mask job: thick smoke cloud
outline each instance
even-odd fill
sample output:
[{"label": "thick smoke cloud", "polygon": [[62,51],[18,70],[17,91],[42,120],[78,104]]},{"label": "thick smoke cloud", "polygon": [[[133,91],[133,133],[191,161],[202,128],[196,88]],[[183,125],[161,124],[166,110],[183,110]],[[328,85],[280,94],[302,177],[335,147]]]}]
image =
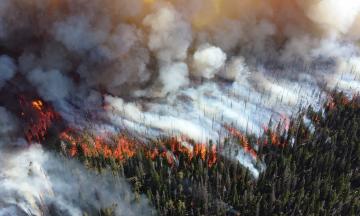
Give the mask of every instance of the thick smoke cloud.
[{"label": "thick smoke cloud", "polygon": [[[67,161],[44,151],[41,146],[34,145],[27,149],[0,153],[2,168],[0,172],[0,180],[1,192],[0,207],[3,209],[0,215],[58,215],[81,216],[85,212],[91,213],[99,211],[102,208],[109,208],[115,206],[115,215],[143,215],[150,214],[152,210],[149,206],[145,198],[141,197],[139,203],[135,204],[131,204],[135,199],[134,195],[127,184],[123,179],[117,178],[111,175],[103,174],[101,176],[91,173],[75,162],[71,161]],[[23,212],[23,214],[19,214],[15,212]]]},{"label": "thick smoke cloud", "polygon": [[3,107],[0,106],[0,149],[1,151],[3,146],[4,147],[10,143],[15,143],[20,145],[25,144],[25,140],[18,139],[18,125],[19,123],[15,116],[14,116],[7,110]]},{"label": "thick smoke cloud", "polygon": [[215,76],[220,70],[224,65],[226,60],[226,54],[219,48],[211,46],[205,45],[205,46],[201,48],[195,52],[193,57],[194,59],[194,74],[195,76],[199,76],[207,79],[211,79],[215,77]]},{"label": "thick smoke cloud", "polygon": [[6,81],[10,80],[15,74],[16,70],[16,66],[13,59],[5,55],[1,56],[0,57],[0,72],[1,70],[0,77],[0,88],[2,88]]},{"label": "thick smoke cloud", "polygon": [[154,13],[146,16],[143,22],[145,26],[150,28],[148,38],[148,49],[155,54],[159,69],[159,80],[163,88],[158,96],[165,95],[170,92],[175,92],[181,87],[189,84],[188,76],[189,74],[187,65],[183,61],[187,58],[187,53],[192,41],[192,34],[190,24],[184,21],[181,15],[173,7],[167,6],[163,6]]},{"label": "thick smoke cloud", "polygon": [[0,106],[0,162],[1,166],[0,173],[0,215],[24,215],[81,216],[85,212],[91,213],[97,212],[102,208],[106,208],[115,207],[115,215],[145,215],[150,214],[153,210],[149,207],[149,203],[144,197],[140,197],[138,202],[134,202],[135,197],[124,179],[114,176],[109,173],[104,173],[100,175],[87,170],[77,162],[46,152],[40,145],[34,144],[29,147],[25,140],[18,137],[19,129],[16,118],[4,108]]},{"label": "thick smoke cloud", "polygon": [[[315,3],[310,5],[307,12],[308,17],[317,24],[321,25],[321,28],[325,30],[329,33],[342,34],[351,34],[350,30],[356,21],[359,16],[360,8],[360,2],[355,0],[348,0],[341,2],[334,0],[330,0],[326,1],[318,1]],[[333,14],[336,14],[336,18],[335,20]],[[357,33],[351,33],[356,34]]]},{"label": "thick smoke cloud", "polygon": [[72,84],[70,80],[59,72],[60,71],[54,70],[45,72],[39,69],[36,69],[28,73],[28,80],[36,86],[39,93],[42,97],[44,99],[50,101],[58,101],[63,99],[69,95],[69,93],[73,91]]},{"label": "thick smoke cloud", "polygon": [[[18,0],[1,2],[1,25],[4,33],[1,39],[4,48],[20,53],[19,61],[25,73],[36,73],[28,76],[35,86],[39,82],[33,78],[39,75],[39,70],[49,71],[59,70],[60,74],[51,76],[69,76],[71,80],[80,75],[80,84],[90,88],[103,89],[114,95],[130,98],[145,97],[163,97],[170,93],[176,93],[179,88],[191,86],[191,77],[202,77],[208,79],[219,77],[230,78],[228,72],[220,72],[231,59],[242,58],[256,70],[260,63],[284,59],[291,61],[295,58],[306,60],[315,58],[311,54],[323,40],[330,38],[337,41],[345,42],[357,37],[356,29],[360,7],[357,1],[349,0],[342,4],[332,0],[322,1],[294,1],[285,2],[273,0],[265,2],[257,0],[251,1],[215,0],[211,2],[198,0],[192,2],[181,0],[169,2],[165,1],[134,1],[130,2],[109,0],[103,1],[94,0],[90,2],[76,1],[31,1]],[[319,56],[333,58],[328,49],[317,53],[315,57]],[[179,81],[174,81],[167,73],[176,75]],[[336,14],[336,19],[330,14]],[[130,90],[125,92],[125,88]]]},{"label": "thick smoke cloud", "polygon": [[[186,135],[200,142],[211,140],[221,141],[224,136],[223,124],[231,124],[244,132],[260,134],[270,118],[277,120],[284,115],[292,115],[302,106],[311,105],[317,108],[323,101],[327,91],[336,88],[350,94],[360,92],[360,56],[357,41],[360,37],[360,6],[358,0],[291,0],[287,1],[279,0],[168,0],[87,0],[1,0],[0,8],[0,91],[5,94],[15,85],[23,87],[28,85],[44,100],[51,103],[70,126],[84,128],[89,121],[95,130],[110,129],[114,131],[125,130],[151,138],[161,135]],[[38,211],[35,207],[42,202],[42,194],[60,194],[58,200],[51,196],[44,202],[51,202],[67,214],[74,215],[83,207],[74,204],[71,191],[79,192],[83,189],[66,183],[83,181],[64,174],[61,159],[54,159],[38,147],[10,151],[9,144],[25,145],[16,126],[12,126],[18,113],[11,113],[4,108],[0,108],[0,145],[9,159],[0,171],[0,182],[6,189],[0,201],[0,206],[7,206],[0,213]],[[254,168],[254,161],[243,154],[233,156],[250,169],[255,176],[260,172]],[[126,200],[104,194],[105,200],[119,200],[119,208],[137,214]],[[49,182],[49,187],[36,185],[34,191],[23,193],[31,180]],[[97,185],[110,178],[100,179],[91,175],[83,185]],[[126,184],[121,184],[122,188],[98,188],[103,191],[128,190]],[[25,174],[28,169],[34,170],[35,177]],[[91,199],[90,203],[97,207],[102,204]],[[97,117],[88,119],[89,111]],[[23,183],[25,185],[13,185],[10,181]],[[17,170],[24,173],[18,176],[13,173]],[[32,166],[41,168],[29,168],[30,161],[34,161]],[[20,202],[14,202],[13,197],[19,197]]]}]

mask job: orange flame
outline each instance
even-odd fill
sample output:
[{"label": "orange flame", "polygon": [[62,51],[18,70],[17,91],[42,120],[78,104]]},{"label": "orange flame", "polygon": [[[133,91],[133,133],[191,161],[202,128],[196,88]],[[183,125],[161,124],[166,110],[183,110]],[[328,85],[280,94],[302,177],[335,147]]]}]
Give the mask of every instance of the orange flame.
[{"label": "orange flame", "polygon": [[252,148],[246,136],[245,136],[239,131],[235,128],[227,125],[224,125],[225,129],[233,136],[239,139],[241,145],[246,153],[250,154],[253,158],[253,159],[257,160],[258,156],[255,150],[253,149]]},{"label": "orange flame", "polygon": [[76,138],[68,132],[64,132],[60,135],[60,139],[70,144],[69,155],[72,157],[76,156],[79,152],[77,152],[77,147],[81,147],[80,148],[85,157],[96,157],[101,155],[105,158],[114,158],[120,161],[124,161],[125,159],[134,157],[136,153],[136,145],[129,139],[124,136],[120,136],[116,138],[117,140],[116,145],[114,146],[109,145],[103,138],[99,136],[95,137],[93,143],[85,141],[81,136]]},{"label": "orange flame", "polygon": [[24,97],[20,97],[19,101],[22,109],[21,116],[28,123],[28,127],[26,127],[25,133],[26,139],[27,137],[28,142],[36,141],[40,142],[40,141],[44,140],[46,134],[48,130],[52,124],[54,120],[58,118],[57,114],[50,106],[46,106],[42,100],[37,99],[29,102]]},{"label": "orange flame", "polygon": [[177,159],[182,155],[185,155],[187,160],[190,161],[195,157],[199,157],[203,160],[208,162],[209,167],[213,166],[217,161],[217,150],[215,145],[210,149],[204,144],[190,144],[190,142],[175,138],[171,138],[163,144],[160,142],[153,146],[149,145],[146,146],[136,142],[123,135],[116,136],[116,145],[113,146],[100,136],[94,138],[93,142],[85,141],[84,137],[78,136],[68,131],[64,131],[59,138],[69,144],[67,148],[68,153],[72,158],[79,154],[78,149],[80,149],[82,154],[87,157],[97,157],[101,155],[105,158],[113,158],[119,161],[125,161],[130,158],[134,157],[138,153],[143,152],[148,159],[155,160],[160,157],[166,160],[168,164],[172,166]]},{"label": "orange flame", "polygon": [[216,146],[213,146],[211,150],[209,159],[208,164],[211,168],[215,163],[216,165],[217,159],[217,150]]},{"label": "orange flame", "polygon": [[204,161],[208,160],[208,164],[210,168],[211,167],[217,162],[217,148],[214,144],[211,149],[206,145],[202,143],[196,143],[192,144],[192,141],[187,137],[183,136],[179,138],[172,138],[170,143],[171,147],[170,146],[171,151],[177,154],[180,154],[187,155],[187,157],[190,161],[195,157],[199,157]]},{"label": "orange flame", "polygon": [[131,158],[135,156],[136,152],[136,144],[124,136],[120,137],[117,143],[117,146],[114,152],[113,156],[121,161],[126,159],[127,158]]},{"label": "orange flame", "polygon": [[32,105],[34,109],[38,109],[36,110],[42,111],[43,107],[43,102],[40,100],[34,100],[33,102],[32,100]]}]

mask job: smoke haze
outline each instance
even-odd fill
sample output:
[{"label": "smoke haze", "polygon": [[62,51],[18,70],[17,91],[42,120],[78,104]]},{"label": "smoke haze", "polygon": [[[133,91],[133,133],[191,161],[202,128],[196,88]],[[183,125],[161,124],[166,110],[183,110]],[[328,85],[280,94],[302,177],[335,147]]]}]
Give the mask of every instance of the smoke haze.
[{"label": "smoke haze", "polygon": [[[141,136],[151,138],[161,135],[186,135],[201,143],[210,140],[221,141],[225,134],[223,123],[230,124],[242,131],[259,135],[271,118],[277,121],[284,115],[291,116],[302,106],[311,105],[316,108],[326,99],[326,92],[336,88],[350,95],[360,91],[360,56],[358,42],[360,38],[360,2],[356,0],[272,0],[268,1],[258,0],[131,0],[1,0],[0,5],[0,92],[5,95],[14,90],[14,86],[23,88],[30,86],[31,91],[53,106],[67,124],[79,129],[87,127],[90,121],[94,131],[128,131]],[[21,134],[21,120],[18,113],[11,110],[7,101],[0,101],[0,144],[1,160],[0,181],[1,190],[0,215],[41,215],[43,202],[63,210],[59,215],[79,215],[81,210],[90,206],[79,206],[73,201],[83,186],[94,185],[109,194],[100,194],[101,198],[118,202],[118,211],[135,215],[140,214],[124,196],[114,197],[110,192],[115,190],[132,197],[130,190],[123,180],[115,185],[109,176],[97,178],[72,162],[67,165],[92,177],[83,179],[67,175],[63,167],[64,161],[46,152],[39,146],[26,147],[27,143]],[[247,154],[240,154],[235,157],[257,176],[259,172],[253,165],[254,161]],[[84,203],[89,203],[97,208],[103,205],[86,193]],[[149,208],[144,200],[140,209]],[[97,117],[88,118],[89,111]]]},{"label": "smoke haze", "polygon": [[34,144],[28,147],[26,141],[16,136],[19,129],[15,123],[17,119],[2,107],[0,107],[0,142],[0,160],[1,164],[0,177],[0,185],[1,189],[0,194],[0,215],[42,215],[81,216],[85,212],[97,212],[102,208],[106,208],[115,207],[115,215],[143,215],[150,214],[152,210],[149,206],[149,204],[145,197],[141,197],[138,203],[134,204],[135,197],[125,180],[119,177],[113,176],[109,173],[103,173],[100,175],[87,170],[77,162],[61,157],[45,151],[40,145]]}]

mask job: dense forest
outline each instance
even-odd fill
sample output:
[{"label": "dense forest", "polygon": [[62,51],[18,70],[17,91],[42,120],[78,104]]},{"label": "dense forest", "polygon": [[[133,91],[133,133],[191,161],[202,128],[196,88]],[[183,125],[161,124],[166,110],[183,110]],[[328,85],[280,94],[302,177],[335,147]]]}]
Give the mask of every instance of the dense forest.
[{"label": "dense forest", "polygon": [[[184,138],[185,142],[175,138],[162,138],[143,144],[125,136],[111,137],[108,139],[119,144],[113,147],[106,145],[101,141],[86,135],[71,131],[61,136],[61,152],[68,157],[76,157],[87,167],[101,173],[109,170],[116,176],[124,177],[131,184],[136,197],[146,195],[156,210],[152,215],[316,215],[360,215],[360,96],[350,99],[341,93],[333,93],[321,110],[316,111],[311,107],[301,111],[285,125],[284,121],[275,124],[271,121],[262,136],[244,135],[234,129],[230,129],[229,137],[222,143],[198,144],[191,140]],[[227,155],[240,149],[252,157],[258,167],[265,167],[257,179],[238,162]],[[96,213],[88,212],[83,215],[113,215],[111,202],[109,208],[100,210]]]}]

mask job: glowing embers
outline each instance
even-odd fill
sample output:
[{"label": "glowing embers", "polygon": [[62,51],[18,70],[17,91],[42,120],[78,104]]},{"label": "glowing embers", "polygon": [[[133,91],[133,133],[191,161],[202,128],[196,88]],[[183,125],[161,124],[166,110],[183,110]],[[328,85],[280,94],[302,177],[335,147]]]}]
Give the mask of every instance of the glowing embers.
[{"label": "glowing embers", "polygon": [[19,96],[19,103],[21,107],[21,119],[25,122],[24,131],[26,138],[28,142],[35,142],[33,141],[39,142],[43,141],[46,135],[54,120],[55,120],[59,117],[52,107],[46,104],[40,99],[33,100],[29,100],[23,96]]},{"label": "glowing embers", "polygon": [[167,162],[171,166],[179,164],[180,157],[184,161],[191,162],[191,161],[199,158],[207,163],[211,168],[217,161],[217,151],[216,146],[208,146],[204,144],[197,144],[190,141],[178,138],[172,138],[161,140],[146,144],[141,143],[124,135],[93,136],[87,133],[79,133],[72,130],[67,130],[60,135],[60,139],[62,140],[62,148],[69,156],[74,157],[78,156],[80,157],[93,158],[102,157],[105,159],[113,159],[119,162],[125,162],[133,157],[142,155],[154,161],[161,158]]}]

